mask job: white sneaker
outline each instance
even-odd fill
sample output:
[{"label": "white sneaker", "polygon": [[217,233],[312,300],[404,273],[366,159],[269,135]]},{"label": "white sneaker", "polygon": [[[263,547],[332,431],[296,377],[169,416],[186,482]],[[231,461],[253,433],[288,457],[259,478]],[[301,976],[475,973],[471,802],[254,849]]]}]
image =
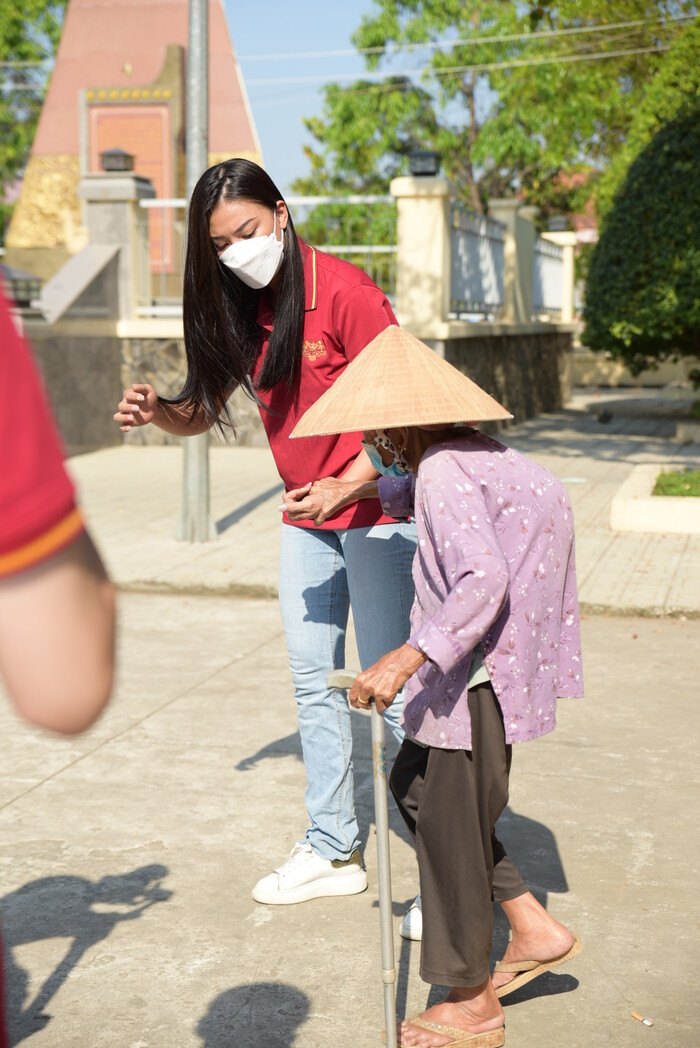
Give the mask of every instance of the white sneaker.
[{"label": "white sneaker", "polygon": [[405,915],[399,929],[399,933],[403,938],[415,941],[421,941],[422,937],[422,915],[421,896],[419,894]]},{"label": "white sneaker", "polygon": [[320,897],[359,894],[367,888],[367,880],[358,849],[346,860],[329,860],[323,858],[312,850],[310,843],[296,843],[286,863],[257,882],[252,892],[253,900],[265,904],[293,904]]}]

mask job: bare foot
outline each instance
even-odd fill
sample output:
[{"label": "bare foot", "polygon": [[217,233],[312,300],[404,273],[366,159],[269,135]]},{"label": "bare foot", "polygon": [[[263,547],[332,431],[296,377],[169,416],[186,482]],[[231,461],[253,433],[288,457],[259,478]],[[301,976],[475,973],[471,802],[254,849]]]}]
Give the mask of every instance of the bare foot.
[{"label": "bare foot", "polygon": [[[540,905],[530,892],[501,904],[511,924],[512,938],[502,960],[506,963],[527,960],[543,962],[552,961],[566,954],[573,946],[575,937],[567,928],[555,919]],[[493,976],[494,990],[504,986],[516,977],[514,973],[495,972]]]},{"label": "bare foot", "polygon": [[[490,979],[477,987],[453,987],[449,995],[445,1000],[421,1013],[419,1018],[429,1023],[455,1027],[476,1034],[498,1029],[504,1025],[504,1013],[499,1001],[496,997]],[[418,1048],[440,1048],[454,1043],[452,1038],[433,1030],[425,1030],[404,1020],[398,1027],[398,1041],[401,1046],[418,1046]]]}]

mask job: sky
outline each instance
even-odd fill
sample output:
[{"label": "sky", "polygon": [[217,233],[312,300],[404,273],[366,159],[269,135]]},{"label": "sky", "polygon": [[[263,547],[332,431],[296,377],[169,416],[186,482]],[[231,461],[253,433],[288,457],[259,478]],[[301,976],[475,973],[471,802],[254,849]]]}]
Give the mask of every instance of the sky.
[{"label": "sky", "polygon": [[[355,54],[324,57],[317,52],[352,50],[351,36],[364,16],[376,8],[371,0],[242,0],[224,0],[231,40],[243,75],[267,170],[282,192],[288,193],[294,178],[309,174],[309,165],[303,153],[303,145],[312,141],[302,123],[304,117],[321,116],[323,104],[323,81],[316,81],[293,84],[262,84],[255,81],[279,77],[326,77],[329,81],[342,74],[362,75],[365,67],[362,58]],[[289,54],[301,57],[255,59],[260,55],[278,56]]]}]

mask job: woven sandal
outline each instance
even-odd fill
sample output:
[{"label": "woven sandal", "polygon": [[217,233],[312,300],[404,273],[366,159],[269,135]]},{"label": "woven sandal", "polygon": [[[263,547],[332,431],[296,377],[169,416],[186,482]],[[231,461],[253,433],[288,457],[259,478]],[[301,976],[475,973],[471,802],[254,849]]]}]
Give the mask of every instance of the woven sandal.
[{"label": "woven sandal", "polygon": [[544,973],[568,961],[581,952],[582,945],[578,936],[574,934],[574,942],[571,948],[564,954],[557,958],[545,962],[524,960],[507,963],[500,961],[495,965],[494,973],[515,973],[514,979],[495,990],[496,996],[501,998],[513,992]]},{"label": "woven sandal", "polygon": [[[467,1046],[474,1048],[501,1048],[505,1042],[505,1026],[476,1034],[460,1028],[430,1022],[421,1018],[419,1013],[405,1020],[409,1024],[453,1039],[445,1048],[451,1048],[452,1045]],[[399,1048],[401,1048],[403,1042],[399,1041]]]}]

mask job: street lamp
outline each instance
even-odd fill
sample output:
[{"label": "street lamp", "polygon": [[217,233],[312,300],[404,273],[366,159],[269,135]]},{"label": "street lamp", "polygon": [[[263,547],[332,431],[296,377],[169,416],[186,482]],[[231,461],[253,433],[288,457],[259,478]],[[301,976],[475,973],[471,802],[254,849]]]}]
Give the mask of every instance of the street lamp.
[{"label": "street lamp", "polygon": [[118,147],[103,151],[100,155],[100,162],[103,171],[110,173],[132,171],[134,164],[134,156]]},{"label": "street lamp", "polygon": [[562,232],[567,231],[569,225],[567,217],[564,215],[553,215],[548,222],[548,232]]},{"label": "street lamp", "polygon": [[421,177],[434,177],[439,173],[440,163],[440,154],[434,151],[422,150],[412,152],[409,159],[411,175]]}]

